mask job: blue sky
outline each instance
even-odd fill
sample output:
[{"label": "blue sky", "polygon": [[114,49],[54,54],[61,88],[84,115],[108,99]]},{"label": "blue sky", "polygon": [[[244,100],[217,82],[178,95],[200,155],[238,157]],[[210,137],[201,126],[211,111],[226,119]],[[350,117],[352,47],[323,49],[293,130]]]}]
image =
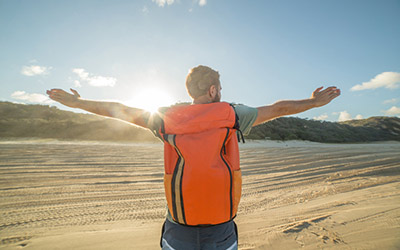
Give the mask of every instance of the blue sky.
[{"label": "blue sky", "polygon": [[316,87],[334,85],[342,90],[342,95],[327,106],[305,112],[296,117],[334,121],[375,116],[400,116],[400,1],[356,1],[307,1],[269,1],[180,0],[92,1],[37,1],[0,0],[0,100],[22,103],[38,103],[65,108],[49,100],[44,93],[51,88],[75,89],[86,99],[111,100],[142,108],[149,108],[150,103],[165,105],[179,101],[190,101],[183,84],[189,69],[200,64],[209,66],[219,71],[222,85],[222,100],[256,107],[273,103],[278,100],[308,98]]}]

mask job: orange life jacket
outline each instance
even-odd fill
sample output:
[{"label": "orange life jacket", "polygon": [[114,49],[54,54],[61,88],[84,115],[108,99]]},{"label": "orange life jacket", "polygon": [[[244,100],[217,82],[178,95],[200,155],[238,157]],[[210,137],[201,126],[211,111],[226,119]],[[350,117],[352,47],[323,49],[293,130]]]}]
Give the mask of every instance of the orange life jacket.
[{"label": "orange life jacket", "polygon": [[238,119],[234,109],[229,103],[221,102],[217,103],[177,106],[169,108],[162,117],[162,124],[159,132],[164,141],[164,157],[165,171],[164,180],[165,192],[169,210],[172,217],[177,223],[187,225],[214,225],[226,222],[234,218],[236,214],[241,195],[242,178],[239,163],[238,139],[235,132],[239,129]]}]

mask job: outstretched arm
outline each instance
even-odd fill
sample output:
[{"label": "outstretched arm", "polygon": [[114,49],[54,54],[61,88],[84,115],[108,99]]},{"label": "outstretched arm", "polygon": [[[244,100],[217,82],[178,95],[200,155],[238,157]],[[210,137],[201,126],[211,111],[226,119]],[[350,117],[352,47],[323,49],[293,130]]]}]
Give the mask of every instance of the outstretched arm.
[{"label": "outstretched arm", "polygon": [[256,120],[253,126],[255,126],[265,122],[282,116],[295,114],[303,112],[312,108],[320,107],[325,105],[340,95],[340,90],[335,87],[328,87],[324,91],[322,86],[314,91],[309,99],[299,100],[289,100],[279,101],[271,105],[263,106],[258,108],[258,115]]},{"label": "outstretched arm", "polygon": [[47,91],[47,93],[51,99],[71,108],[78,108],[96,114],[104,116],[111,117],[126,121],[137,125],[146,128],[148,128],[145,117],[150,115],[147,111],[141,109],[129,107],[119,103],[113,102],[96,101],[81,99],[79,93],[75,90],[71,89],[73,95],[61,89],[52,89]]}]

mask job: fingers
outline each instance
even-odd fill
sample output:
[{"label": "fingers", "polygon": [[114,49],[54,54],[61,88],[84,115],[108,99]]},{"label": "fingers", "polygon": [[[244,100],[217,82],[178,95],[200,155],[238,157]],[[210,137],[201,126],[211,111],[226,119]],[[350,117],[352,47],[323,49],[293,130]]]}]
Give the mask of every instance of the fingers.
[{"label": "fingers", "polygon": [[329,93],[336,90],[337,88],[335,86],[331,86],[327,88],[324,90],[320,92],[322,93]]},{"label": "fingers", "polygon": [[334,89],[336,90],[332,90],[329,94],[330,97],[332,97],[332,99],[338,97],[341,93],[340,89]]},{"label": "fingers", "polygon": [[318,88],[312,93],[315,94],[319,92],[319,91],[323,89],[323,86],[322,86]]},{"label": "fingers", "polygon": [[79,95],[77,91],[71,89],[71,92],[72,90],[73,94],[67,92],[61,89],[50,89],[52,90],[47,90],[46,92],[49,96],[49,98],[66,106],[70,107],[75,108],[78,101]]},{"label": "fingers", "polygon": [[333,86],[326,88],[327,89],[321,91],[317,93],[316,94],[322,97],[323,96],[328,96],[330,99],[332,96],[332,99],[340,95],[340,89],[336,89],[338,88],[334,86]]},{"label": "fingers", "polygon": [[74,96],[70,94],[61,89],[50,89],[52,90],[47,90],[46,93],[48,94],[49,98],[53,100],[58,102],[62,102],[69,99],[71,95],[72,96]]},{"label": "fingers", "polygon": [[332,87],[328,90],[329,89],[323,91],[325,92],[318,98],[321,98],[321,100],[325,99],[327,102],[328,103],[340,95],[340,89],[335,88],[337,87]]},{"label": "fingers", "polygon": [[49,95],[53,95],[65,92],[66,91],[64,91],[61,89],[50,89],[52,90],[48,90],[45,92]]},{"label": "fingers", "polygon": [[74,95],[79,98],[80,97],[79,93],[75,90],[71,88],[70,87],[71,93],[72,91]]},{"label": "fingers", "polygon": [[52,90],[47,90],[46,93],[52,100],[54,96],[54,95],[56,92],[56,90],[54,89],[50,89]]},{"label": "fingers", "polygon": [[[50,96],[60,96],[71,95],[65,91],[61,89],[50,89],[52,90],[47,90],[46,93]],[[72,89],[70,89],[74,96],[79,98],[80,96],[80,94],[75,90],[71,88]]]},{"label": "fingers", "polygon": [[313,92],[312,99],[314,99],[316,104],[316,107],[320,107],[325,105],[329,103],[334,99],[340,95],[340,89],[339,89],[335,86],[331,86],[327,88],[323,90],[322,91],[323,88],[322,87],[318,88]]},{"label": "fingers", "polygon": [[57,92],[64,91],[62,89],[51,89],[50,92]]},{"label": "fingers", "polygon": [[60,89],[50,89],[52,90],[47,90],[47,92],[46,92],[49,96],[53,96],[58,95],[64,91]]}]

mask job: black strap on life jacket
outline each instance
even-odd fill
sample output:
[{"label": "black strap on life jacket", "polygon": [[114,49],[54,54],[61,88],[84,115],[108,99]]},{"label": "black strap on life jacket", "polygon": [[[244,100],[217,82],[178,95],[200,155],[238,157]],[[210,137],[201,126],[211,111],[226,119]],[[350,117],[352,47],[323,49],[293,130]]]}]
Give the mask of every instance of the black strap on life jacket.
[{"label": "black strap on life jacket", "polygon": [[244,136],[241,130],[240,129],[239,117],[238,116],[234,106],[231,104],[230,104],[233,109],[234,109],[235,115],[235,124],[233,128],[237,130],[238,131],[237,135],[238,139],[238,142],[242,141],[244,144],[245,142]]}]

